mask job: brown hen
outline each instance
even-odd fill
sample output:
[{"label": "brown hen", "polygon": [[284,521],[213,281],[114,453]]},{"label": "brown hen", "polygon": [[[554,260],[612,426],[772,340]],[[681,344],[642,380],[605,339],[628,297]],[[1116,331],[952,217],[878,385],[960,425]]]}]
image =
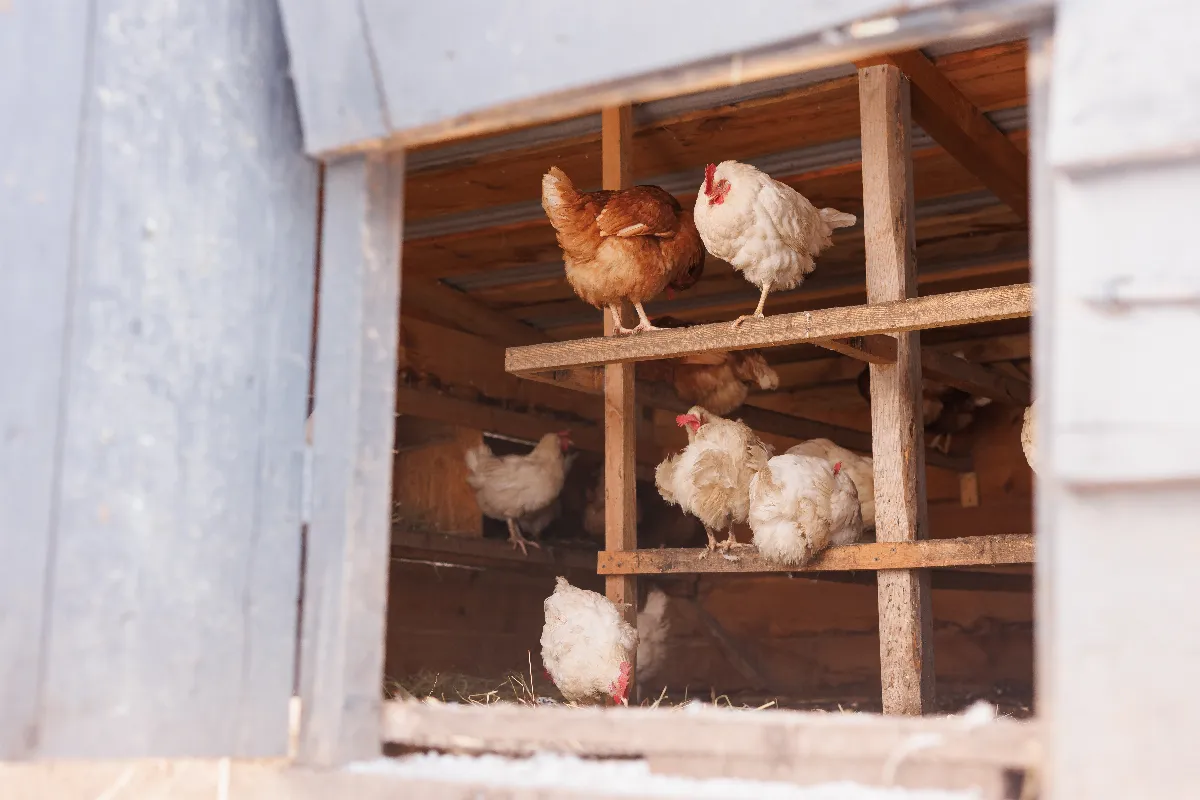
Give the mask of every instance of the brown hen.
[{"label": "brown hen", "polygon": [[[681,291],[696,283],[703,269],[705,251],[690,210],[685,210],[671,194],[656,186],[639,186],[617,191],[578,192],[566,174],[554,166],[542,179],[542,203],[564,255],[566,278],[578,296],[591,305],[611,312],[618,334],[657,329],[649,321],[642,304],[670,287]],[[619,306],[624,299],[633,304],[641,320],[634,329],[626,329],[622,323]]]}]

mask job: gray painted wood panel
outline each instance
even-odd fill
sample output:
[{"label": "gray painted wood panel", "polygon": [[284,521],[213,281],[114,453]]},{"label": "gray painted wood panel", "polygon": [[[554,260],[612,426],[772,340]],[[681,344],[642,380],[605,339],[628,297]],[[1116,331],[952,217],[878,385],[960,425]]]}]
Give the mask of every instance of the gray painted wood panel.
[{"label": "gray painted wood panel", "polygon": [[[304,157],[275,3],[225,0],[193,6],[135,0],[95,0],[90,17],[77,5],[73,12],[91,23],[91,42],[80,48],[90,70],[83,88],[69,70],[44,76],[43,100],[82,105],[82,129],[43,141],[31,158],[70,160],[78,141],[79,159],[70,247],[73,282],[64,325],[67,341],[57,508],[53,522],[37,726],[28,749],[40,757],[275,756],[286,754],[299,563],[299,503],[316,220],[316,166]],[[33,37],[26,58],[67,51],[63,38]],[[25,269],[55,269],[52,249]],[[66,213],[58,199],[35,223]],[[46,534],[30,530],[29,547],[41,546]]]},{"label": "gray painted wood panel", "polygon": [[1055,63],[1056,79],[1071,83],[1072,92],[1055,100],[1049,159],[1058,166],[1117,163],[1126,158],[1158,158],[1183,152],[1200,153],[1200,61],[1194,57],[1196,31],[1200,29],[1200,3],[1171,0],[1059,0]]},{"label": "gray painted wood panel", "polygon": [[343,1],[319,2],[312,0],[279,0],[291,57],[291,70],[296,86],[303,127],[306,150],[311,153],[320,153],[354,141],[383,137],[390,130],[374,72],[373,59],[357,4]]},{"label": "gray painted wood panel", "polygon": [[308,764],[331,765],[380,755],[380,719],[391,520],[391,492],[400,293],[400,257],[404,179],[403,156],[356,158],[328,164],[325,174],[313,443],[313,493],[304,584],[300,678],[302,709],[300,758]]},{"label": "gray painted wood panel", "polygon": [[897,0],[856,0],[779,3],[768,0],[747,0],[733,4],[716,0],[661,0],[652,4],[633,0],[565,4],[551,0],[504,1],[454,0],[437,3],[397,3],[390,0],[362,0],[368,34],[376,55],[393,127],[398,130],[430,124],[505,103],[624,78],[802,37],[832,26],[903,7]]},{"label": "gray painted wood panel", "polygon": [[[1164,342],[1188,343],[1200,333],[1195,277],[1200,271],[1200,247],[1187,221],[1172,222],[1169,211],[1191,209],[1200,179],[1200,158],[1169,156],[1168,141],[1185,142],[1195,96],[1187,109],[1173,108],[1175,89],[1183,90],[1194,73],[1185,5],[1102,3],[1075,4],[1057,21],[1052,85],[1047,84],[1049,48],[1035,40],[1030,71],[1034,189],[1033,275],[1037,293],[1033,348],[1038,390],[1037,449],[1039,712],[1047,724],[1045,796],[1051,800],[1192,797],[1200,780],[1193,744],[1200,736],[1200,700],[1193,688],[1200,669],[1200,614],[1194,596],[1200,511],[1199,428],[1195,418],[1196,372],[1187,359],[1171,358]],[[1162,554],[1151,568],[1140,568],[1130,562],[1132,553]],[[1112,98],[1103,102],[1096,93],[1104,80],[1111,80]],[[1102,53],[1119,59],[1111,66],[1092,61]]]},{"label": "gray painted wood panel", "polygon": [[65,325],[72,263],[72,219],[80,119],[87,66],[89,17],[86,9],[71,0],[22,3],[0,15],[0,215],[0,373],[6,376],[0,395],[0,676],[0,760],[17,758],[30,752],[36,736],[42,648],[43,604],[54,514]]}]

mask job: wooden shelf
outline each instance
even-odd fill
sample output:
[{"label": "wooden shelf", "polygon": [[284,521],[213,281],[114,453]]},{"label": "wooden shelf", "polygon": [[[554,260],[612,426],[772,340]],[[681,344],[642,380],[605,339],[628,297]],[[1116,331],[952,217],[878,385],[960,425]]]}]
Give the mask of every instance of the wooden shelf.
[{"label": "wooden shelf", "polygon": [[706,550],[702,548],[680,548],[600,552],[597,558],[597,571],[601,574],[774,573],[790,573],[835,571],[910,569],[1029,564],[1034,563],[1034,538],[1032,534],[1008,534],[908,542],[859,544],[827,549],[803,569],[766,562],[753,547],[736,548],[729,556],[716,552],[700,557]]},{"label": "wooden shelf", "polygon": [[567,570],[577,570],[594,573],[596,568],[596,554],[587,551],[544,544],[539,548],[530,548],[527,556],[515,550],[506,541],[433,533],[421,533],[394,531],[392,535],[391,557],[420,561],[444,562],[465,566],[515,569],[521,571],[553,572]]},{"label": "wooden shelf", "polygon": [[617,363],[670,358],[716,350],[736,350],[821,342],[850,338],[1027,317],[1031,315],[1032,291],[1028,283],[1008,286],[957,292],[904,300],[769,316],[760,320],[751,319],[735,330],[728,321],[621,337],[604,337],[513,347],[506,351],[505,371],[519,375]]}]

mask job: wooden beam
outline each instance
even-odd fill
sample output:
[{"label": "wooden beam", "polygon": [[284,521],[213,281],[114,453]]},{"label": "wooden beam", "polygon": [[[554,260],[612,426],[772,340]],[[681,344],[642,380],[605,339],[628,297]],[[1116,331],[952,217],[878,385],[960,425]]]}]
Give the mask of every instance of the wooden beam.
[{"label": "wooden beam", "polygon": [[485,304],[465,293],[433,279],[417,276],[408,276],[404,281],[403,317],[415,317],[451,325],[468,332],[491,338],[497,345],[527,345],[551,341],[549,337],[539,330]]},{"label": "wooden beam", "polygon": [[506,355],[506,370],[518,374],[603,364],[669,358],[715,350],[735,350],[776,347],[885,333],[902,332],[1026,317],[1031,315],[1032,289],[1027,283],[863,305],[821,309],[748,320],[736,330],[724,322],[639,334],[618,339],[594,338],[509,348]]},{"label": "wooden beam", "polygon": [[[604,366],[604,456],[605,540],[607,550],[618,552],[637,549],[635,459],[636,435],[635,370],[633,363],[617,363]],[[604,189],[616,190],[633,186],[632,145],[632,107],[626,106],[602,109],[602,184]],[[607,576],[605,583],[607,598],[621,608],[628,624],[637,626],[637,585],[635,576]],[[617,335],[610,313],[603,313],[604,333],[611,340]],[[636,702],[636,652],[629,678],[631,701]]]},{"label": "wooden beam", "polygon": [[857,62],[860,68],[872,64],[884,64],[896,67],[906,75],[911,85],[911,114],[913,120],[1022,219],[1027,219],[1029,214],[1028,166],[1026,157],[937,67],[930,59],[918,50],[887,54],[867,61]]},{"label": "wooden beam", "polygon": [[324,229],[321,242],[320,335],[318,339],[314,425],[313,496],[303,585],[300,690],[303,708],[299,757],[302,762],[323,767],[379,756],[380,682],[384,662],[383,641],[387,600],[397,350],[404,177],[402,153],[355,158],[329,165],[326,172]]},{"label": "wooden beam", "polygon": [[754,548],[738,549],[729,556],[711,554],[701,557],[707,550],[703,548],[662,548],[622,552],[604,551],[597,555],[597,572],[608,575],[729,573],[793,573],[868,570],[881,572],[881,577],[894,570],[901,574],[917,569],[1024,564],[1034,563],[1034,537],[1030,534],[1006,534],[1000,535],[898,542],[880,542],[828,548],[802,569],[769,562],[762,558]]},{"label": "wooden beam", "polygon": [[[432,390],[402,386],[397,388],[396,405],[398,413],[528,440],[536,440],[546,433],[569,429],[575,445],[580,449],[597,453],[604,453],[604,434],[597,425],[565,421],[559,418],[528,412],[510,411],[497,406],[455,397]],[[662,458],[661,449],[652,442],[646,442],[634,450],[636,461],[647,468],[638,475],[652,481],[654,468]]]},{"label": "wooden beam", "polygon": [[394,531],[392,535],[392,556],[416,559],[434,559],[476,566],[525,569],[532,566],[542,573],[562,569],[583,570],[594,574],[596,566],[596,553],[559,547],[549,543],[523,554],[515,550],[505,541],[443,534]]},{"label": "wooden beam", "polygon": [[998,402],[1027,407],[1032,401],[1030,385],[1028,381],[971,362],[951,354],[922,348],[921,365],[925,375],[940,382],[979,397],[986,397]]},{"label": "wooden beam", "polygon": [[[859,70],[862,143],[867,292],[870,303],[909,301],[917,292],[909,83],[897,67],[884,64]],[[871,402],[876,511],[876,538],[879,543],[915,542],[928,536],[922,411],[920,333],[898,333],[895,364],[871,364]],[[884,713],[923,714],[934,709],[933,641],[930,576],[925,568],[888,571],[878,575],[879,621]]]}]

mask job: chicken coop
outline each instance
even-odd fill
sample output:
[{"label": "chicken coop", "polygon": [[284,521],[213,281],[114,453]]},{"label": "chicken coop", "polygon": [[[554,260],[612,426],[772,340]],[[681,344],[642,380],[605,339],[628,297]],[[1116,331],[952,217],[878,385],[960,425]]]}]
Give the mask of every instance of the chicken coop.
[{"label": "chicken coop", "polygon": [[[720,797],[1107,798],[1192,796],[1200,771],[1188,752],[1200,715],[1188,679],[1200,665],[1200,629],[1186,593],[1200,494],[1200,424],[1187,399],[1200,390],[1194,370],[1162,367],[1162,341],[1185,341],[1198,325],[1200,249],[1162,210],[1189,207],[1200,181],[1199,68],[1183,55],[1200,10],[1171,0],[968,0],[611,4],[226,1],[204,5],[0,1],[0,242],[2,334],[0,558],[0,792],[6,797]],[[636,631],[611,701],[575,704],[543,653],[562,578]],[[798,464],[827,482],[823,540],[785,511]],[[808,536],[780,558],[756,508]],[[739,437],[705,444],[724,466],[699,475],[699,431],[721,424]],[[1170,557],[1143,567],[1133,542]]]}]

